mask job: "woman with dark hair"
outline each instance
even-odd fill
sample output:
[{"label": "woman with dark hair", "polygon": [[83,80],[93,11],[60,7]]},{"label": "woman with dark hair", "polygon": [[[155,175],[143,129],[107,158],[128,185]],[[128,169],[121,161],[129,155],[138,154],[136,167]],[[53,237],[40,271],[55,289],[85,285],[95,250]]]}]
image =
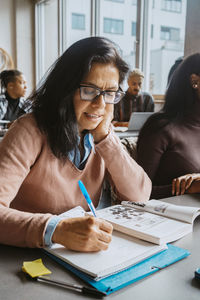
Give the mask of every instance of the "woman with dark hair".
[{"label": "woman with dark hair", "polygon": [[111,239],[112,227],[108,222],[92,217],[76,217],[73,208],[80,206],[87,210],[87,204],[78,186],[78,179],[83,181],[96,207],[99,203],[104,179],[108,177],[118,193],[120,198],[132,201],[147,201],[150,195],[151,183],[148,177],[141,167],[127,154],[118,138],[113,132],[111,123],[114,105],[124,96],[120,86],[128,70],[127,64],[120,58],[113,43],[105,38],[91,37],[79,41],[74,44],[59,58],[50,71],[45,81],[31,96],[33,103],[33,113],[24,115],[13,124],[0,144],[0,243],[19,246],[38,247],[48,246],[55,242],[61,244],[70,249],[80,251],[97,251],[107,249]]},{"label": "woman with dark hair", "polygon": [[155,114],[149,118],[141,130],[138,140],[137,149],[137,160],[147,173],[152,181],[153,185],[151,197],[157,199],[191,192],[189,176],[187,177],[189,181],[186,182],[184,175],[200,172],[200,157],[199,153],[200,145],[200,141],[199,137],[200,131],[200,52],[186,58],[178,67],[173,74],[165,95],[165,103],[162,111]]},{"label": "woman with dark hair", "polygon": [[13,121],[28,111],[28,105],[25,105],[26,103],[25,99],[23,98],[25,95],[27,87],[26,80],[23,74],[23,73],[18,70],[5,70],[0,73],[0,84],[1,88],[0,103],[0,120],[4,120]]}]

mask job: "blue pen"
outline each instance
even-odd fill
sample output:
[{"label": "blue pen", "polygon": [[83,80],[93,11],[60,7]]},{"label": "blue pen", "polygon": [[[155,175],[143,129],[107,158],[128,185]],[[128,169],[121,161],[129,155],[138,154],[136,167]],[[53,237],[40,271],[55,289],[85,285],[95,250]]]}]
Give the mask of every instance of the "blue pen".
[{"label": "blue pen", "polygon": [[80,179],[78,182],[78,183],[82,193],[84,196],[91,211],[94,217],[96,217],[96,213],[95,208],[89,195],[84,185]]}]

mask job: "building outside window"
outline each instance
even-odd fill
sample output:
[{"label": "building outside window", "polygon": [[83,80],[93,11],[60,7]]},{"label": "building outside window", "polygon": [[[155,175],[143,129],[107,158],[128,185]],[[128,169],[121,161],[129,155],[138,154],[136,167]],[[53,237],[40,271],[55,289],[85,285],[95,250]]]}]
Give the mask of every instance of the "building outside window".
[{"label": "building outside window", "polygon": [[[36,45],[38,50],[36,53],[36,63],[37,83],[44,74],[44,73],[56,59],[60,55],[72,44],[78,40],[91,36],[103,36],[113,41],[117,46],[124,59],[128,64],[131,70],[138,66],[145,73],[144,90],[149,91],[153,94],[164,94],[167,83],[167,76],[170,68],[177,58],[184,55],[185,23],[186,16],[187,0],[158,0],[144,1],[143,6],[137,6],[138,1],[134,0],[118,1],[104,0],[100,1],[82,0],[49,0],[47,1],[39,1],[36,5]],[[169,27],[169,20],[173,26]],[[122,20],[122,16],[127,16],[123,19]],[[137,16],[141,17],[137,20]]]},{"label": "building outside window", "polygon": [[119,20],[110,18],[104,18],[104,31],[105,33],[120,34],[122,35],[124,30],[123,29],[124,25],[124,21],[123,20]]},{"label": "building outside window", "polygon": [[137,0],[132,0],[132,5],[137,5]]},{"label": "building outside window", "polygon": [[85,15],[83,14],[72,13],[72,29],[85,30]]},{"label": "building outside window", "polygon": [[168,11],[174,12],[181,13],[182,7],[182,0],[162,0],[162,9]]},{"label": "building outside window", "polygon": [[[150,47],[150,92],[153,94],[164,94],[166,90],[168,74],[171,67],[178,58],[184,56],[185,29],[187,4],[187,0],[178,1],[160,0],[155,1],[155,8],[151,12],[151,22],[154,27],[153,38],[151,38]],[[172,24],[173,27],[168,26]]]},{"label": "building outside window", "polygon": [[160,36],[161,40],[178,41],[180,40],[180,30],[179,28],[175,28],[163,26],[161,26]]},{"label": "building outside window", "polygon": [[132,36],[136,36],[136,22],[132,22]]},{"label": "building outside window", "polygon": [[124,3],[124,0],[105,0],[108,1],[120,3]]},{"label": "building outside window", "polygon": [[[128,64],[131,70],[135,67],[135,62],[136,36],[132,34],[132,22],[137,23],[137,5],[132,5],[132,0],[124,1],[124,3],[117,3],[110,1],[105,1],[101,0],[103,1],[98,1],[97,13],[98,17],[97,16],[98,22],[97,35],[103,36],[113,41],[117,46],[118,50],[121,54],[123,58]],[[105,19],[109,20],[115,20],[120,21],[117,25],[114,21],[105,23]],[[127,83],[125,79],[123,88],[126,90],[127,86]],[[122,20],[122,15],[126,17]],[[105,26],[109,26],[106,29]],[[116,34],[112,33],[116,32]]]}]

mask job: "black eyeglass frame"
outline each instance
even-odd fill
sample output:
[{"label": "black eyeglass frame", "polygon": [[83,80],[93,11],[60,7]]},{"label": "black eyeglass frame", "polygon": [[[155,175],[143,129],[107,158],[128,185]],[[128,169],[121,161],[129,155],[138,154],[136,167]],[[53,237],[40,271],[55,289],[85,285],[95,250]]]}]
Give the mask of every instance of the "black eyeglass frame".
[{"label": "black eyeglass frame", "polygon": [[[89,101],[91,102],[96,100],[99,96],[103,95],[104,102],[107,104],[116,104],[121,101],[125,94],[125,92],[119,87],[120,88],[116,91],[108,90],[101,90],[100,88],[89,85],[80,84],[79,88],[80,92],[80,96],[81,100],[85,101]],[[82,86],[83,88],[85,87],[92,88],[97,91],[100,93],[97,95],[92,99],[91,100],[82,98],[81,91]],[[115,94],[114,102],[106,101],[105,98],[106,93],[108,93],[109,92],[114,92]],[[118,93],[119,99],[115,100]]]}]

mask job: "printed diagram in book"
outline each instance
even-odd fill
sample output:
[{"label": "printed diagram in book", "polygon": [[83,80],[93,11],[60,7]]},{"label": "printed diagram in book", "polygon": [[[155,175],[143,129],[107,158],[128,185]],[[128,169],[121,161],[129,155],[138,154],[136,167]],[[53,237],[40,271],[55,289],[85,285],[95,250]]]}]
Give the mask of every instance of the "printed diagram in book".
[{"label": "printed diagram in book", "polygon": [[154,211],[155,209],[155,212],[164,214],[168,206],[167,204],[163,203],[164,204],[159,204],[155,206]]},{"label": "printed diagram in book", "polygon": [[[134,227],[143,230],[148,229],[152,227],[162,223],[163,221],[164,223],[166,219],[161,216],[151,214],[141,210],[123,206],[119,205],[120,206],[114,206],[107,209],[101,217],[105,218],[105,219],[109,218],[109,221],[115,223],[116,220],[118,224],[124,224],[122,225],[128,224],[129,228]],[[97,211],[97,215],[98,217],[98,213]]]}]

